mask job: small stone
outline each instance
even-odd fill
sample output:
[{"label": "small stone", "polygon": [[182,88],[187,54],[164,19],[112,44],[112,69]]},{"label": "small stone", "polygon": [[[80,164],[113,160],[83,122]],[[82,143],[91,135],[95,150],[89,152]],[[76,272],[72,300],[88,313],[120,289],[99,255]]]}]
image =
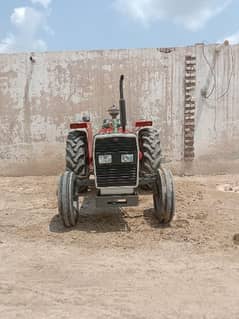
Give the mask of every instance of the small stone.
[{"label": "small stone", "polygon": [[234,233],[233,240],[234,244],[239,245],[239,233],[235,234]]},{"label": "small stone", "polygon": [[227,183],[224,187],[224,191],[227,192],[230,190],[230,185],[228,184]]}]

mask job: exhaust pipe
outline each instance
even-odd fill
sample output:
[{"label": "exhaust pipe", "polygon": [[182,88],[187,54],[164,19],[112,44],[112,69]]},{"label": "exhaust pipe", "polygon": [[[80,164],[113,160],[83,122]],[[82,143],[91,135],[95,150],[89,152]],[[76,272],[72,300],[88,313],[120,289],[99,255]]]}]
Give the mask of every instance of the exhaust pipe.
[{"label": "exhaust pipe", "polygon": [[126,103],[124,98],[123,89],[123,85],[124,75],[121,75],[120,78],[120,98],[119,102],[120,110],[120,120],[123,132],[125,132],[127,122],[126,121]]}]

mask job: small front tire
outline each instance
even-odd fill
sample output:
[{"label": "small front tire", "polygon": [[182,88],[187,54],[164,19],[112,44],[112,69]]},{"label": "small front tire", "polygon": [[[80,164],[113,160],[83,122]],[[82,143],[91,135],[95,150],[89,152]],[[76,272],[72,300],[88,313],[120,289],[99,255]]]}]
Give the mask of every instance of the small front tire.
[{"label": "small front tire", "polygon": [[175,212],[175,198],[173,178],[172,174],[170,170],[163,168],[161,168],[157,170],[157,174],[156,179],[153,186],[153,196],[155,215],[161,224],[166,225],[170,224],[174,216]]},{"label": "small front tire", "polygon": [[72,172],[71,171],[67,171],[62,175],[61,176],[59,181],[58,192],[58,210],[61,217],[63,223],[65,227],[72,227],[76,225],[78,220],[79,212],[79,201],[77,191],[76,175]]}]

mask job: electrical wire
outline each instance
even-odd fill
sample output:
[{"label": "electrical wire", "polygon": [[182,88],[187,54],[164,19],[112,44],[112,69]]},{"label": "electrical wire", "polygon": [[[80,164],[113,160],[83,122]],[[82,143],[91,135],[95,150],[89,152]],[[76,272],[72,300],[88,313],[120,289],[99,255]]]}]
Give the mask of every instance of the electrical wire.
[{"label": "electrical wire", "polygon": [[[208,59],[205,54],[204,46],[203,45],[202,50],[203,56],[207,64],[208,65],[214,80],[214,83],[212,88],[210,92],[207,96],[204,97],[207,99],[211,98],[210,97],[213,93],[216,88],[216,83],[217,83],[215,71],[216,59],[215,59],[213,67],[210,63]],[[230,88],[233,75],[234,65],[234,58],[232,48],[230,45],[231,64],[231,70],[230,75],[227,86],[226,90],[218,97],[217,96],[216,100],[220,100],[222,98],[227,94],[228,94]]]},{"label": "electrical wire", "polygon": [[223,94],[221,94],[218,98],[217,96],[217,100],[218,100],[224,97],[229,91],[230,87],[233,74],[234,66],[234,58],[232,48],[230,45],[231,61],[231,69],[230,76],[229,78],[227,87]]},{"label": "electrical wire", "polygon": [[205,54],[204,46],[203,44],[202,49],[203,56],[207,64],[208,65],[214,80],[214,84],[210,92],[207,96],[205,96],[206,99],[210,98],[210,97],[213,93],[216,87],[216,78],[215,71],[216,59],[215,61],[213,67],[210,63],[208,59]]}]

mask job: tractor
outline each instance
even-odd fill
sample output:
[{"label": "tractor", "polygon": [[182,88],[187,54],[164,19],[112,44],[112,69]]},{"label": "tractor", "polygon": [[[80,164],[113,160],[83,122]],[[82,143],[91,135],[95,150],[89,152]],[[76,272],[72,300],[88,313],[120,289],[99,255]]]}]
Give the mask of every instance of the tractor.
[{"label": "tractor", "polygon": [[171,171],[161,166],[161,151],[159,131],[152,126],[152,121],[148,120],[140,120],[135,122],[133,130],[129,131],[126,126],[126,103],[124,98],[123,87],[124,76],[121,74],[119,85],[120,93],[119,108],[113,105],[109,110],[110,119],[105,119],[99,132],[95,135],[93,135],[92,125],[88,116],[83,116],[82,121],[70,124],[70,129],[66,143],[66,168],[64,173],[60,176],[57,194],[58,198],[58,206],[59,214],[65,227],[72,227],[76,225],[80,214],[80,208],[81,202],[79,198],[91,189],[95,188],[96,207],[118,207],[137,206],[139,201],[139,193],[141,189],[150,191],[153,195],[154,213],[160,224],[165,225],[169,225],[174,216],[175,206],[175,202],[173,178]]}]

